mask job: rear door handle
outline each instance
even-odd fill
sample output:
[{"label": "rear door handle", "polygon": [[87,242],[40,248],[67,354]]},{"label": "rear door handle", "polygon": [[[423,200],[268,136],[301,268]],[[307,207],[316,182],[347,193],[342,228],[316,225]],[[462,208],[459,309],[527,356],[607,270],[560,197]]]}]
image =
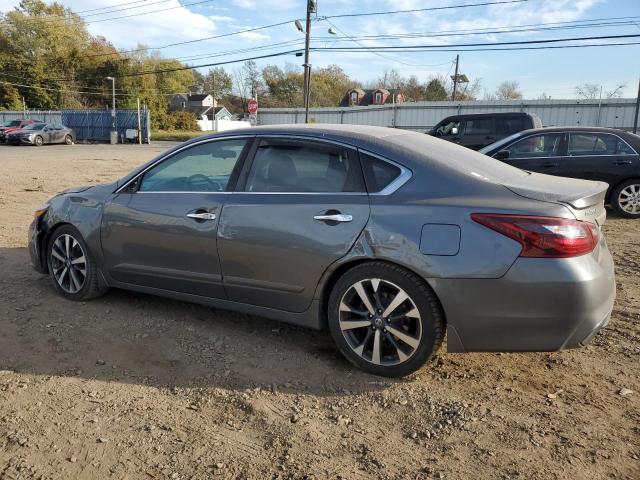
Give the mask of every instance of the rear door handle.
[{"label": "rear door handle", "polygon": [[542,166],[540,167],[545,168],[552,168],[556,166],[555,163],[547,162],[540,165]]},{"label": "rear door handle", "polygon": [[633,163],[631,160],[623,160],[619,159],[613,162],[615,163],[613,164],[618,165],[629,165]]},{"label": "rear door handle", "polygon": [[217,216],[213,213],[207,212],[201,212],[199,213],[188,213],[186,216],[190,218],[201,220],[215,220]]},{"label": "rear door handle", "polygon": [[351,222],[353,219],[352,215],[346,214],[331,214],[327,215],[315,215],[314,220],[329,222]]}]

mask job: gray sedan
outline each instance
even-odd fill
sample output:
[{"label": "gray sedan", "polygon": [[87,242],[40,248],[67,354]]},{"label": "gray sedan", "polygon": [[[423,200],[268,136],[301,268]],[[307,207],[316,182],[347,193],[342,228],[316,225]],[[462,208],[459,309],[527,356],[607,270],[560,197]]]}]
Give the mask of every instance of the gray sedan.
[{"label": "gray sedan", "polygon": [[584,346],[609,319],[615,296],[614,266],[603,235],[605,183],[562,178],[526,172],[457,145],[418,133],[375,127],[338,125],[264,127],[200,137],[169,150],[115,183],[66,190],[38,209],[30,229],[30,257],[36,270],[49,274],[56,291],[69,300],[88,300],[112,287],[159,295],[262,316],[317,329],[327,327],[343,355],[360,368],[378,375],[401,376],[413,372],[434,356],[447,332],[449,352],[492,351],[548,351]]},{"label": "gray sedan", "polygon": [[47,144],[63,143],[71,146],[75,141],[75,135],[72,129],[61,125],[39,123],[35,123],[26,126],[19,130],[9,133],[6,137],[6,142],[15,145],[31,145],[40,146]]}]

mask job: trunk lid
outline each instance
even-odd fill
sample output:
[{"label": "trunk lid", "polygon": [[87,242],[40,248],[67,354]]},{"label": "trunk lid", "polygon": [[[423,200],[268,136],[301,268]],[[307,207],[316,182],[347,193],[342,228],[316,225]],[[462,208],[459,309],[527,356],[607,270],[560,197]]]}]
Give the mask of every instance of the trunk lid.
[{"label": "trunk lid", "polygon": [[529,176],[511,179],[504,186],[519,196],[541,201],[564,204],[569,208],[578,220],[594,222],[601,226],[605,223],[606,215],[604,205],[608,184],[603,182],[575,179],[534,173],[530,173]]}]

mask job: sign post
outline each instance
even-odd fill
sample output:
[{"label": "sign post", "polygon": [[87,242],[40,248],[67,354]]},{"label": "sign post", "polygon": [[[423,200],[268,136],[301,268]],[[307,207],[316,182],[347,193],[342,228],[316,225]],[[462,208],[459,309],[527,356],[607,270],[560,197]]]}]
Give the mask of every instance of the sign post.
[{"label": "sign post", "polygon": [[258,103],[257,99],[253,98],[248,101],[247,105],[247,109],[249,113],[249,120],[252,126],[253,126],[257,125],[257,121]]}]

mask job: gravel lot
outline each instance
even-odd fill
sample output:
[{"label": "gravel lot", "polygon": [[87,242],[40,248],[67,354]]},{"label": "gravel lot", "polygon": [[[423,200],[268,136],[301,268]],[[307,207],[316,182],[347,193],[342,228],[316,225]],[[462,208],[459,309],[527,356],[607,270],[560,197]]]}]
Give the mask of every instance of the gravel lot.
[{"label": "gravel lot", "polygon": [[147,146],[74,145],[36,148],[0,146],[0,382],[0,479],[27,478],[137,479],[270,478],[419,479],[423,478],[542,479],[640,479],[640,223],[610,216],[605,230],[617,264],[618,298],[611,324],[585,349],[547,354],[439,354],[436,361],[409,378],[397,381],[371,377],[352,368],[335,350],[327,332],[314,332],[259,318],[123,291],[112,291],[104,297],[87,303],[71,303],[56,296],[49,280],[30,269],[25,236],[32,211],[54,193],[72,186],[113,180],[168,147],[169,143]]}]

